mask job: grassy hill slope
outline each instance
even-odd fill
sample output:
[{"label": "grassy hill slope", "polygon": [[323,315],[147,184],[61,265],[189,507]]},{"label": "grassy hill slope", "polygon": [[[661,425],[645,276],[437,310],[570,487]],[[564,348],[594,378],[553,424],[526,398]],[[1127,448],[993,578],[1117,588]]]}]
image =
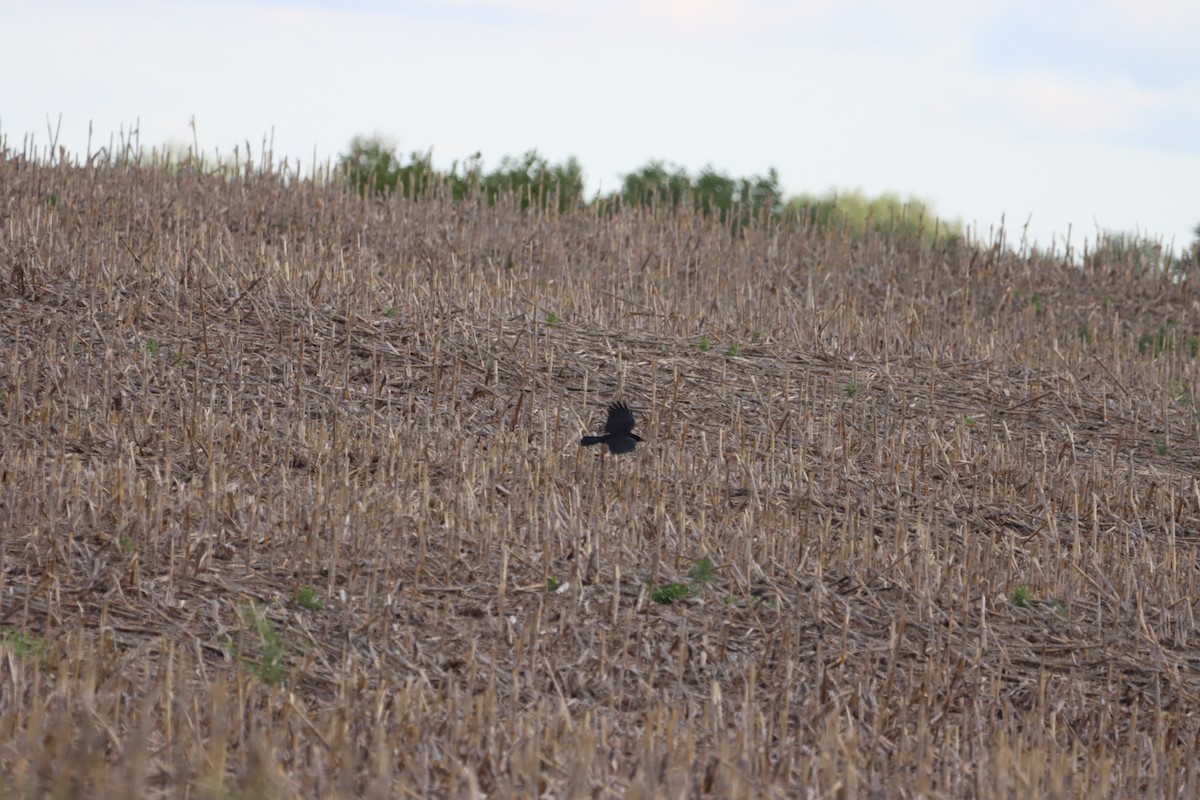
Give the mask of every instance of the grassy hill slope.
[{"label": "grassy hill slope", "polygon": [[[0,169],[0,796],[489,797],[1167,797],[1195,795],[1200,774],[1198,578],[1197,298],[1192,284],[1099,252],[1077,264],[993,248],[850,237],[812,227],[729,230],[685,212],[521,213],[517,205],[372,199],[271,174],[232,178],[186,170],[52,166],[9,157]],[[616,398],[632,406],[648,444],[619,459],[577,446]]]}]

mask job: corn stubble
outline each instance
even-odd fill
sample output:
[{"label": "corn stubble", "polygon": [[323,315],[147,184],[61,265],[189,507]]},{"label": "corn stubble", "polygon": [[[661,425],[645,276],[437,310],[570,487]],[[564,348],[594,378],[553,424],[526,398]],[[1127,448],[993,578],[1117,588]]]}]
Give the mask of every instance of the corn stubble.
[{"label": "corn stubble", "polygon": [[[366,199],[269,169],[233,176],[187,168],[73,166],[12,154],[0,164],[6,208],[0,259],[0,796],[301,797],[513,796],[680,797],[1181,797],[1197,793],[1200,633],[1195,619],[1200,508],[1194,362],[1186,347],[1139,353],[1140,331],[1197,329],[1192,284],[1097,253],[1077,265],[1034,253],[851,238],[803,226],[730,232],[687,213],[519,213],[519,205]],[[603,405],[619,397],[636,409],[645,443],[633,457],[604,458],[577,445]],[[689,586],[674,603],[654,602],[654,588]]]}]

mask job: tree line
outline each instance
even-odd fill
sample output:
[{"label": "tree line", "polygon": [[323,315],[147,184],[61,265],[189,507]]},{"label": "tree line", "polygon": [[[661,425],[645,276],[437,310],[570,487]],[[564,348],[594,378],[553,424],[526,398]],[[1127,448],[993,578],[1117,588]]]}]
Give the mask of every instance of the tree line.
[{"label": "tree line", "polygon": [[574,157],[554,164],[533,149],[518,157],[505,156],[493,170],[486,170],[480,153],[440,170],[433,164],[431,151],[411,153],[407,159],[397,154],[395,147],[380,137],[356,136],[338,160],[337,170],[351,189],[365,195],[399,193],[412,200],[437,192],[459,201],[478,196],[492,205],[504,194],[512,197],[524,208],[556,208],[560,211],[594,205],[604,209],[628,207],[677,209],[684,206],[736,228],[755,222],[770,224],[795,221],[862,234],[868,231],[888,235],[916,236],[930,240],[957,241],[963,238],[962,222],[939,219],[924,201],[892,194],[870,197],[859,191],[785,197],[775,168],[762,174],[735,178],[708,166],[695,173],[656,159],[622,177],[621,189],[589,199],[585,195],[584,170]]}]

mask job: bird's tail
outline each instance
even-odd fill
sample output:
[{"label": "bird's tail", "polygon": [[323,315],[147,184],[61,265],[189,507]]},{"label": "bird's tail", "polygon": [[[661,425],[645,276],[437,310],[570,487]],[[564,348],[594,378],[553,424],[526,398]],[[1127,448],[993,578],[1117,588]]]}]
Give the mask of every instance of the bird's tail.
[{"label": "bird's tail", "polygon": [[586,446],[603,443],[607,441],[607,435],[602,436],[585,436],[581,438],[580,443],[581,445]]}]

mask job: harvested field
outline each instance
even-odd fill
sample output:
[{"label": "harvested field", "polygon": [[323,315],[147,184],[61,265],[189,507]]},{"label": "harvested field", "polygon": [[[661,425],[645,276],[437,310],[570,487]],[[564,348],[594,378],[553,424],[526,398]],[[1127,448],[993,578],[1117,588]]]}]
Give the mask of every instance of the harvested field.
[{"label": "harvested field", "polygon": [[[1076,263],[1006,250],[864,240],[802,227],[730,232],[686,213],[520,213],[518,205],[369,199],[268,172],[232,177],[183,169],[54,165],[8,154],[0,177],[0,798],[53,797],[943,797],[1194,797],[1200,794],[1200,505],[1196,351],[1200,329],[1195,285],[1101,250]],[[619,458],[577,445],[618,398],[633,407],[645,445]]]}]

